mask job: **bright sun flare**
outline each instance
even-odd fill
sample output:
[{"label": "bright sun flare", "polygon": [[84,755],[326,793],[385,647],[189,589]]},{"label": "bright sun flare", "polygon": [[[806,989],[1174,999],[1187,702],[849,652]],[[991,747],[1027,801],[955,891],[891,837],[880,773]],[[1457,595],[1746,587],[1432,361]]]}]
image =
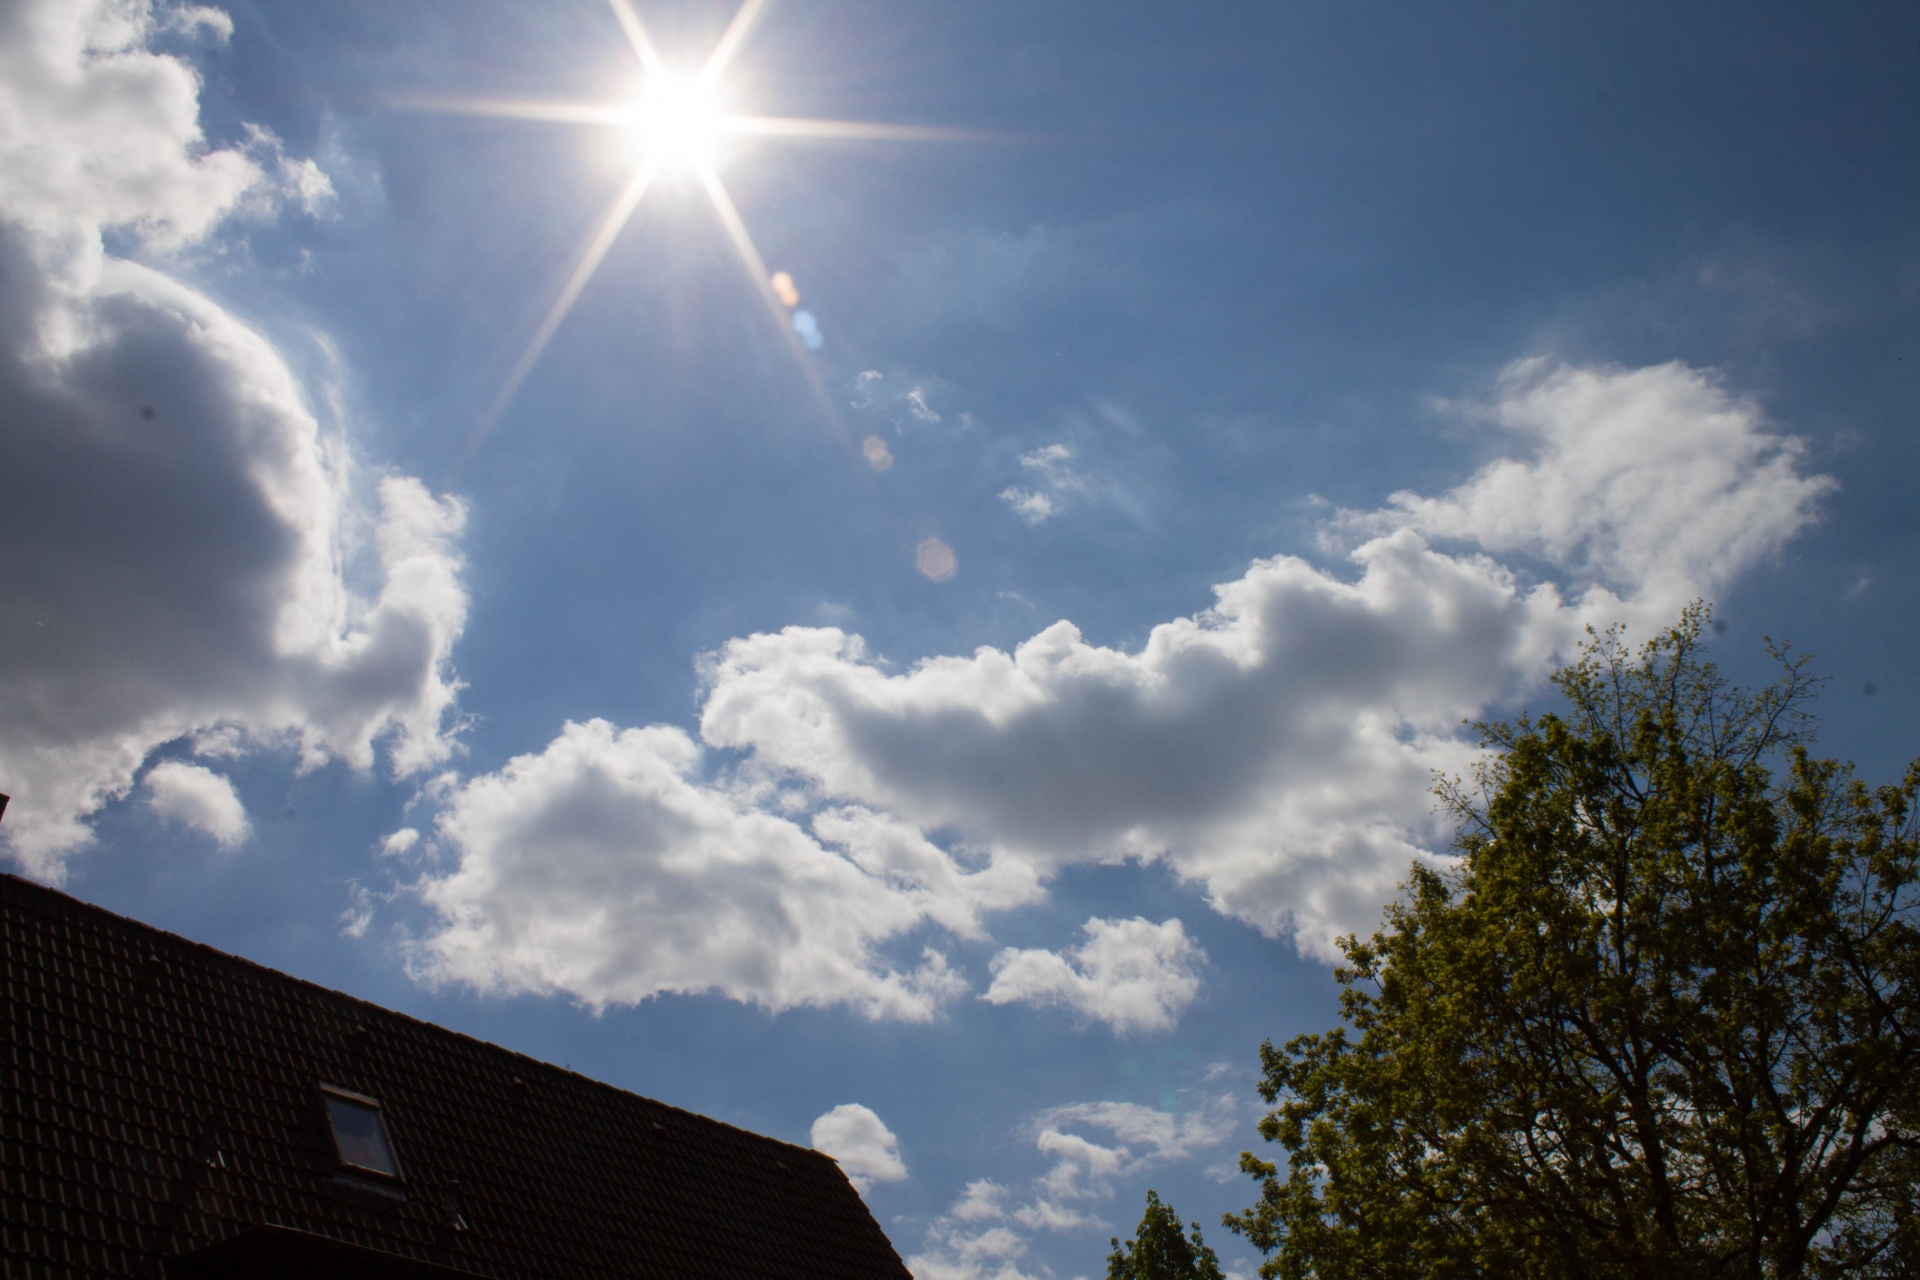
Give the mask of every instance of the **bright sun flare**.
[{"label": "bright sun flare", "polygon": [[666,171],[693,175],[705,191],[738,256],[830,422],[840,428],[838,410],[790,322],[786,307],[717,171],[724,144],[733,137],[919,141],[982,141],[989,136],[966,130],[847,121],[735,114],[728,109],[721,79],[768,0],[744,0],[707,60],[694,72],[667,67],[629,0],[608,1],[641,66],[640,88],[630,100],[616,103],[542,100],[437,97],[402,99],[394,105],[435,112],[618,128],[624,132],[635,169],[582,248],[574,268],[470,438],[463,464],[506,408],[656,178]]},{"label": "bright sun flare", "polygon": [[728,120],[720,89],[701,75],[663,71],[650,76],[635,97],[627,133],[635,154],[644,162],[654,159],[675,167],[701,169],[713,166],[719,159],[719,151]]}]

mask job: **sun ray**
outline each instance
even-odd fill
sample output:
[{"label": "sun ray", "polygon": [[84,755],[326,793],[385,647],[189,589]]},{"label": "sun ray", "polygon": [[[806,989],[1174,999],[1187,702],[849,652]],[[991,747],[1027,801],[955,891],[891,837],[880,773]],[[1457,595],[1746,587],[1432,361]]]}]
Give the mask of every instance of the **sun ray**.
[{"label": "sun ray", "polygon": [[631,123],[633,109],[627,104],[560,100],[411,95],[386,99],[384,105],[397,109],[425,113],[522,120],[618,126]]},{"label": "sun ray", "polygon": [[[1024,140],[1005,133],[947,127],[795,117],[726,114],[716,122],[717,131],[728,135],[880,141],[981,143]],[[632,125],[636,108],[630,103],[545,99],[411,95],[386,99],[383,104],[394,109],[425,113],[546,122],[617,126]]]},{"label": "sun ray", "polygon": [[650,78],[667,75],[667,68],[629,0],[609,0],[609,4],[640,61],[646,75]]},{"label": "sun ray", "polygon": [[946,142],[1001,142],[1017,140],[1011,135],[986,131],[944,127],[788,117],[728,115],[723,122],[724,131],[733,134],[797,138],[848,139],[878,141]]},{"label": "sun ray", "polygon": [[700,71],[700,80],[709,85],[717,82],[768,4],[770,0],[743,0],[715,48]]},{"label": "sun ray", "polygon": [[473,431],[459,461],[465,465],[504,412],[601,263],[662,167],[657,160],[643,164],[612,204],[583,249],[575,267],[498,392]]},{"label": "sun ray", "polygon": [[751,281],[825,414],[842,443],[850,443],[850,436],[816,365],[802,346],[788,318],[785,306],[773,292],[770,273],[749,232],[719,177],[711,165],[701,165],[699,178]]}]

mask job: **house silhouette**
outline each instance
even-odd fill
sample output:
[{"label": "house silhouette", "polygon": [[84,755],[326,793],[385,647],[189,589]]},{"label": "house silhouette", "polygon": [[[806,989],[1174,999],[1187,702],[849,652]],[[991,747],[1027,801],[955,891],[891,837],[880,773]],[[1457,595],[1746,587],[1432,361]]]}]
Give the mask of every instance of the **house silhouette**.
[{"label": "house silhouette", "polygon": [[160,931],[11,875],[0,875],[0,1279],[86,1277],[653,1277],[695,1280],[911,1280],[907,1270],[841,1169],[827,1156],[665,1105]]}]

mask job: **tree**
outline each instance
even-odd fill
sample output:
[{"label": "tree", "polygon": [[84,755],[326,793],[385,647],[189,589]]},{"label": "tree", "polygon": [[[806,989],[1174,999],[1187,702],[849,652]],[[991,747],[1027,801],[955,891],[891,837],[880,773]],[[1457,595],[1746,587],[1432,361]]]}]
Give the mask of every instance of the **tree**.
[{"label": "tree", "polygon": [[1782,649],[1782,678],[1757,694],[1734,689],[1699,651],[1707,611],[1698,604],[1635,659],[1614,632],[1592,637],[1580,660],[1555,676],[1566,712],[1477,727],[1490,753],[1473,786],[1447,781],[1436,792],[1458,823],[1451,871],[1418,868],[1372,939],[1343,941],[1341,1027],[1262,1048],[1263,1136],[1286,1149],[1286,1170],[1247,1152],[1241,1166],[1260,1183],[1259,1203],[1225,1222],[1268,1255],[1261,1272],[1272,1280],[1382,1276],[1747,1277],[1920,1274],[1920,886],[1916,885],[1918,761],[1899,786],[1868,790],[1844,765],[1810,756],[1808,701],[1819,683]]},{"label": "tree", "polygon": [[1108,1280],[1225,1280],[1214,1251],[1204,1243],[1198,1223],[1192,1224],[1191,1240],[1172,1207],[1163,1204],[1151,1188],[1146,1194],[1146,1208],[1135,1237],[1124,1243],[1114,1237],[1108,1261]]}]

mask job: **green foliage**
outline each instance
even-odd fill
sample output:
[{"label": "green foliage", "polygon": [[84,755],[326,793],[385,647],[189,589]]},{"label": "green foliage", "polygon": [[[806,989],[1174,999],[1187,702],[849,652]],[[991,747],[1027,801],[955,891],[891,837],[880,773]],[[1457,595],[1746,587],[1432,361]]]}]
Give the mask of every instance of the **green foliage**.
[{"label": "green foliage", "polygon": [[1592,638],[1581,660],[1556,676],[1568,712],[1477,727],[1493,753],[1472,787],[1444,782],[1437,792],[1458,823],[1453,871],[1419,869],[1373,939],[1343,942],[1342,1027],[1262,1048],[1263,1136],[1286,1149],[1286,1167],[1243,1154],[1260,1202],[1225,1222],[1269,1255],[1261,1270],[1271,1280],[1362,1277],[1756,1277],[1920,1275],[1920,909],[1915,811],[1920,761],[1899,786],[1869,790],[1843,765],[1809,755],[1806,704],[1817,683],[1781,650],[1782,679],[1758,694],[1733,689],[1699,651],[1706,610],[1697,604],[1635,660],[1614,632]]},{"label": "green foliage", "polygon": [[1108,1280],[1224,1280],[1215,1252],[1204,1243],[1198,1223],[1192,1224],[1191,1240],[1171,1207],[1163,1204],[1153,1190],[1147,1190],[1145,1211],[1135,1238],[1122,1243],[1115,1237],[1108,1260]]}]

